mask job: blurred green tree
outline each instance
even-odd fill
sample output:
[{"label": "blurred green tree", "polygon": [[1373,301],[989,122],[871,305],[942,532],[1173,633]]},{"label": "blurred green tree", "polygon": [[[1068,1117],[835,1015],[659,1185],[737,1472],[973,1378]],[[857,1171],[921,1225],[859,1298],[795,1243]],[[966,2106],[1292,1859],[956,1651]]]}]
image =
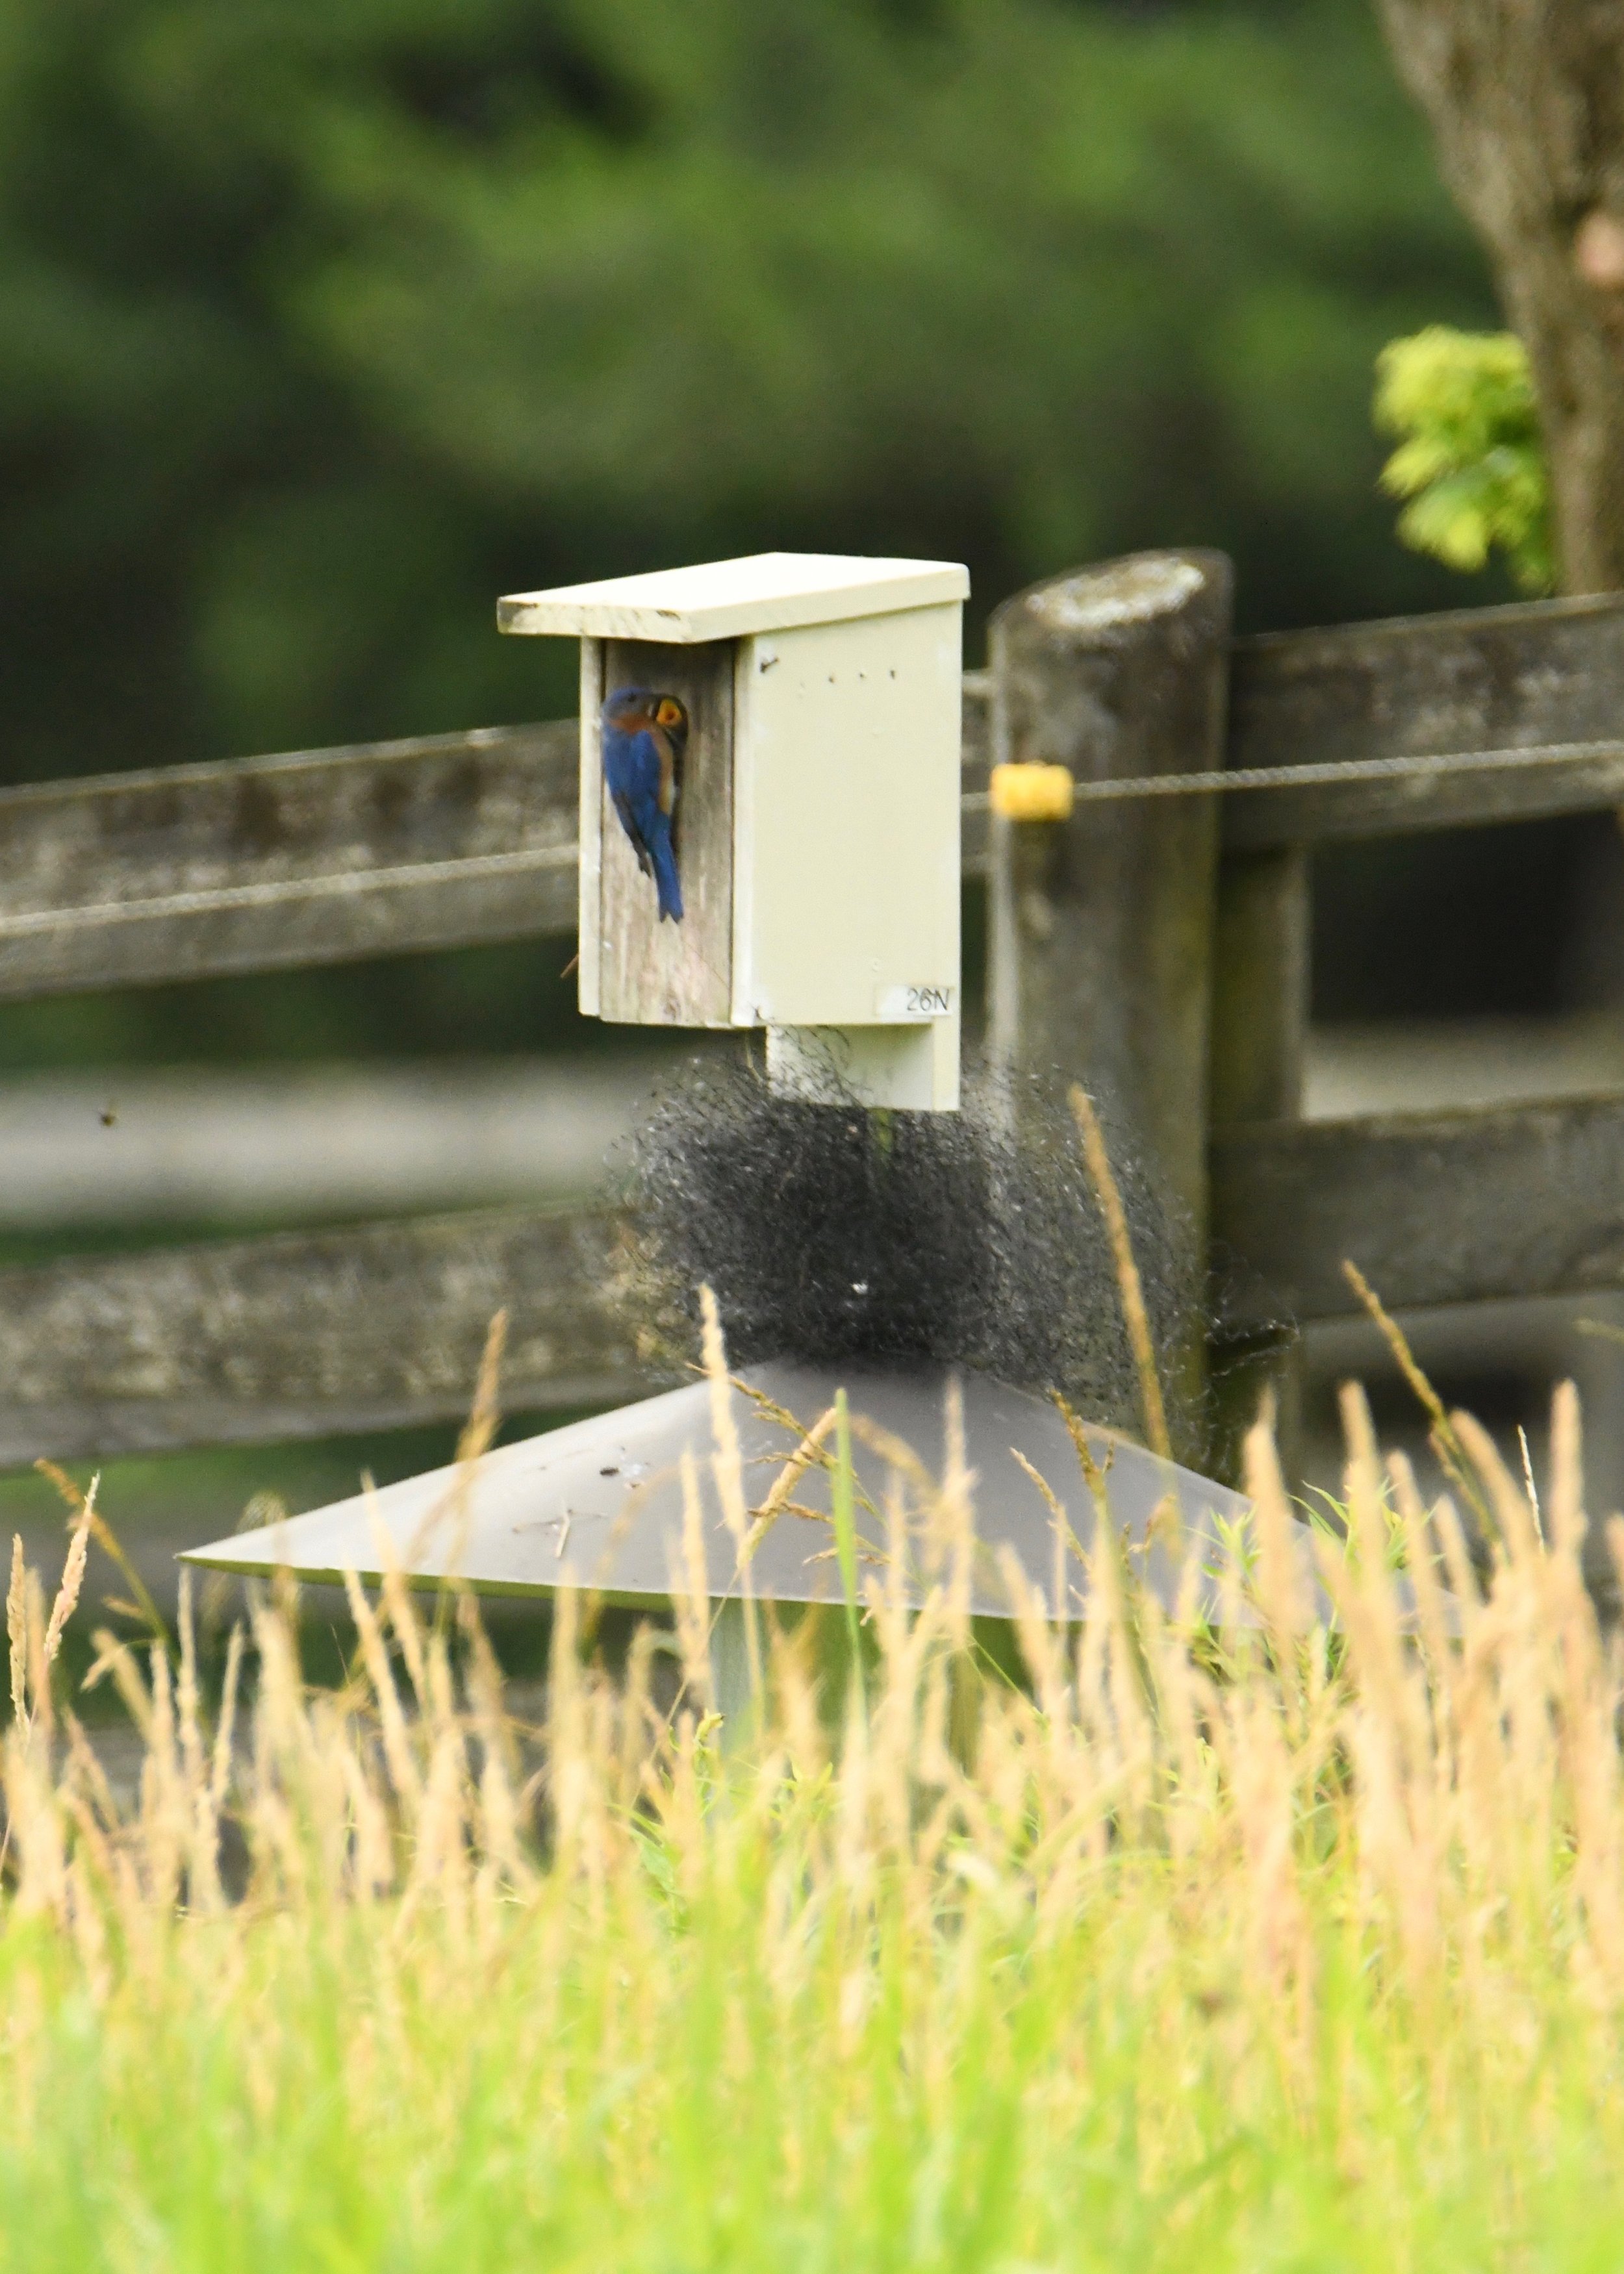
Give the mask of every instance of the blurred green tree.
[{"label": "blurred green tree", "polygon": [[1480,323],[1492,312],[1483,262],[1434,178],[1424,131],[1394,86],[1372,24],[1343,0],[1127,7],[1080,0],[0,0],[0,650],[10,779],[475,723],[568,707],[568,661],[495,638],[490,606],[499,590],[769,545],[948,553],[971,561],[982,605],[1066,563],[1137,545],[1204,540],[1234,551],[1249,619],[1275,623],[1425,604],[1446,579],[1391,547],[1366,412],[1367,373],[1382,342],[1433,315]]},{"label": "blurred green tree", "polygon": [[1542,427],[1556,579],[1564,591],[1582,593],[1624,589],[1624,5],[1618,0],[1552,6],[1547,0],[1376,0],[1398,72],[1431,123],[1442,176],[1484,245],[1506,318],[1524,346]]},{"label": "blurred green tree", "polygon": [[1402,541],[1466,574],[1480,571],[1493,553],[1502,554],[1519,588],[1531,594],[1550,593],[1555,581],[1546,459],[1527,351],[1514,333],[1471,334],[1434,325],[1389,343],[1379,359],[1374,416],[1379,428],[1402,439],[1382,471],[1383,487],[1408,501],[1398,523]]}]

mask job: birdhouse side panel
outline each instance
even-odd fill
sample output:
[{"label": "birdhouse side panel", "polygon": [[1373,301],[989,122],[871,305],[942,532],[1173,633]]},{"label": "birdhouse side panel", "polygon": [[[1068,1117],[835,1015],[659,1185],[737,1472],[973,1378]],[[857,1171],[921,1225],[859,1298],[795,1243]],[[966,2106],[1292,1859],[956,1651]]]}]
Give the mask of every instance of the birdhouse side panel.
[{"label": "birdhouse side panel", "polygon": [[734,1016],[743,1024],[851,1028],[956,1020],[960,1008],[960,862],[961,610],[956,604],[771,634],[741,644],[738,704],[739,853],[736,884]]},{"label": "birdhouse side panel", "polygon": [[600,709],[603,697],[603,642],[588,636],[580,642],[579,708],[580,756],[579,835],[578,877],[578,1005],[581,1015],[597,1017],[601,1012],[600,972],[601,873],[602,804]]},{"label": "birdhouse side panel", "polygon": [[616,738],[610,728],[600,733],[599,1015],[612,1022],[706,1027],[730,1024],[733,919],[734,642],[694,645],[604,641],[601,704],[637,692],[647,699],[625,707],[635,731]]}]

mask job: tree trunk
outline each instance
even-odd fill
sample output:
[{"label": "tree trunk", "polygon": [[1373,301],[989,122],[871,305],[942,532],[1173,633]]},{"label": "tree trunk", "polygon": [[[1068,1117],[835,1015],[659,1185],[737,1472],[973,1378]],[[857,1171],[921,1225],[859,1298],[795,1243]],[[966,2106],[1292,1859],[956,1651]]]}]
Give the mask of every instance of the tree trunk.
[{"label": "tree trunk", "polygon": [[1525,343],[1537,394],[1550,467],[1560,584],[1569,593],[1624,588],[1624,0],[1376,0],[1400,76],[1430,117],[1446,184],[1489,249],[1507,317]]}]

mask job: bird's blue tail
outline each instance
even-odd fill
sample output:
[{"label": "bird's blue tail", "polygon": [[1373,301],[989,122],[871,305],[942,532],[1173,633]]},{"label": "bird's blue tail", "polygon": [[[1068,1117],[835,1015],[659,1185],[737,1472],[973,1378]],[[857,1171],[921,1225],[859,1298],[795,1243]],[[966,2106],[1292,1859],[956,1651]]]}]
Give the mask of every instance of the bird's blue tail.
[{"label": "bird's blue tail", "polygon": [[684,912],[674,847],[668,831],[662,831],[654,837],[650,846],[657,888],[661,920],[668,917],[678,922],[683,921]]}]

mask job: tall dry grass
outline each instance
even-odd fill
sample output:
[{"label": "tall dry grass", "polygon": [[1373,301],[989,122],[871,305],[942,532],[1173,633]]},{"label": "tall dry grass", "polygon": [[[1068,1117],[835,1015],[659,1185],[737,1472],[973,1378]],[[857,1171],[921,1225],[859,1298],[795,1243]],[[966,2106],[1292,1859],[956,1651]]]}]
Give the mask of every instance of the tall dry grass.
[{"label": "tall dry grass", "polygon": [[[63,1624],[26,1573],[11,1590],[14,1713],[3,1767],[10,1826],[0,1955],[0,2266],[1091,2267],[1598,2264],[1615,2260],[1623,2189],[1624,1844],[1619,1638],[1600,1630],[1580,1571],[1585,1524],[1577,1401],[1560,1393],[1538,1506],[1468,1417],[1451,1425],[1493,1529],[1485,1584],[1450,1500],[1426,1506],[1403,1458],[1380,1459],[1362,1397],[1347,1391],[1347,1540],[1316,1543],[1335,1625],[1316,1622],[1267,1427],[1249,1440],[1250,1623],[1198,1624],[1193,1566],[1180,1609],[1159,1608],[1113,1543],[1101,1541],[1077,1623],[1010,1565],[1023,1683],[989,1664],[968,1615],[974,1482],[957,1461],[927,1487],[900,1466],[888,1517],[925,1527],[938,1576],[923,1608],[908,1608],[895,1557],[864,1576],[861,1687],[841,1638],[759,1612],[756,1694],[725,1728],[714,1713],[710,1604],[679,1592],[671,1642],[646,1628],[613,1672],[594,1654],[591,1604],[560,1597],[543,1725],[517,1727],[472,1598],[349,1587],[358,1645],[342,1689],[305,1685],[291,1588],[255,1599],[231,1641],[222,1698],[207,1713],[186,1597],[175,1653],[101,1636],[94,1679],[116,1683],[144,1746],[137,1800],[119,1808],[51,1662]],[[723,1507],[749,1508],[727,1433],[715,1451]]]}]

